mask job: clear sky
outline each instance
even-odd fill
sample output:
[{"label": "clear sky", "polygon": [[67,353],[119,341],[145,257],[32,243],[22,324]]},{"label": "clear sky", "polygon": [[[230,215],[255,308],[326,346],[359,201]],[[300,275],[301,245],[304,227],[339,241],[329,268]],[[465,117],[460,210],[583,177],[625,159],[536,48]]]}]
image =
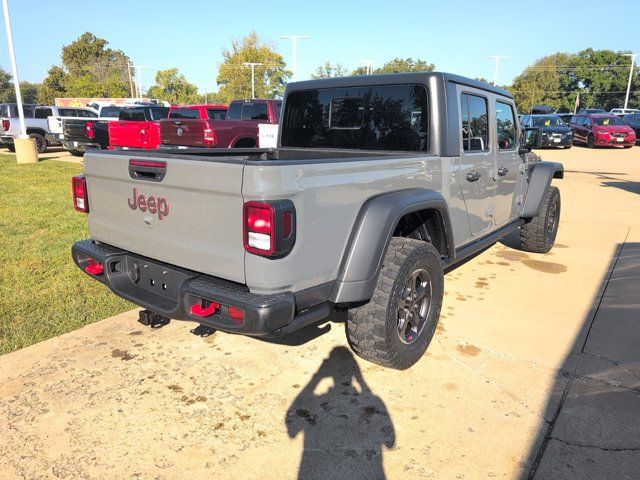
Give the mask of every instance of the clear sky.
[{"label": "clear sky", "polygon": [[[86,31],[108,40],[111,47],[123,50],[136,64],[148,67],[142,70],[142,84],[146,88],[151,85],[156,70],[176,67],[202,90],[216,91],[217,64],[221,61],[221,49],[230,45],[230,41],[255,30],[261,38],[271,41],[291,66],[291,41],[277,40],[279,35],[308,34],[312,39],[299,41],[297,79],[305,79],[324,61],[340,62],[349,69],[361,66],[363,60],[373,60],[374,68],[395,57],[414,57],[435,63],[436,69],[472,77],[493,78],[493,63],[487,55],[503,55],[511,57],[501,62],[499,83],[507,83],[536,59],[558,51],[575,52],[588,47],[640,52],[639,0],[618,0],[610,2],[599,0],[552,0],[508,1],[490,0],[354,1],[316,0],[311,2],[286,0],[239,1],[171,0],[10,0],[15,46],[21,80],[40,82],[51,65],[59,64],[61,48]],[[0,43],[0,67],[11,70],[3,22]]]}]

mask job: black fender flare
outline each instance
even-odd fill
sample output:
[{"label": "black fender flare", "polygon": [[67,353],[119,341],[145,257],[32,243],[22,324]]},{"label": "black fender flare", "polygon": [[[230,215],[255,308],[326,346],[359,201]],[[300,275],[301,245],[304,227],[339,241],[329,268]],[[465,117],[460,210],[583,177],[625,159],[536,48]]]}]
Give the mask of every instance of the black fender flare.
[{"label": "black fender flare", "polygon": [[431,189],[414,188],[391,192],[368,199],[363,205],[358,215],[340,265],[338,275],[330,296],[331,301],[337,303],[349,303],[369,300],[373,294],[384,257],[396,226],[404,215],[421,210],[430,209],[438,212],[445,230],[446,248],[450,261],[455,257],[455,247],[449,211],[446,201],[441,193]]},{"label": "black fender flare", "polygon": [[528,164],[528,167],[531,171],[529,179],[529,183],[525,201],[521,215],[522,218],[526,219],[534,217],[538,215],[546,192],[550,185],[553,178],[564,179],[564,168],[561,163],[553,162],[541,161]]}]

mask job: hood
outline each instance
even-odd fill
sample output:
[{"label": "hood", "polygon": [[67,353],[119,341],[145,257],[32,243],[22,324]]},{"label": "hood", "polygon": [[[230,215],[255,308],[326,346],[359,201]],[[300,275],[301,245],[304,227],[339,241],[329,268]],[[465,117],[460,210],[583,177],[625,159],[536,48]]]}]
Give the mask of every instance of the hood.
[{"label": "hood", "polygon": [[634,130],[628,125],[610,125],[606,126],[602,125],[594,125],[594,129],[597,131],[610,133],[619,132],[630,133]]}]

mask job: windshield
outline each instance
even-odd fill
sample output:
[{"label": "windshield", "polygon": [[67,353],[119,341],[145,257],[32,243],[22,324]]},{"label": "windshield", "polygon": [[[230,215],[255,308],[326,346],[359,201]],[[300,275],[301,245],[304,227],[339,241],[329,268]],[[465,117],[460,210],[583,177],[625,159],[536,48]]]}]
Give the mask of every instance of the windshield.
[{"label": "windshield", "polygon": [[623,116],[623,120],[629,123],[638,124],[640,124],[640,114],[632,114],[630,115],[626,115],[624,118]]},{"label": "windshield", "polygon": [[610,126],[625,125],[625,123],[619,118],[615,116],[609,116],[605,117],[594,117],[594,121],[595,125],[602,126]]},{"label": "windshield", "polygon": [[542,117],[533,117],[533,127],[558,126],[565,126],[565,124],[560,117],[556,116],[544,116]]}]

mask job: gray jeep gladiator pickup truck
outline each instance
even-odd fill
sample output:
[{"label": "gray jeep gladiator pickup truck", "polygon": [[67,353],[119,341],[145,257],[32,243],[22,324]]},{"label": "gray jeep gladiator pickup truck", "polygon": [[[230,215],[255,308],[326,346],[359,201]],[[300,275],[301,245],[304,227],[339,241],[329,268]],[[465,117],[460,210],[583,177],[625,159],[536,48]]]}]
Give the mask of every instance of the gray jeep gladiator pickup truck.
[{"label": "gray jeep gladiator pickup truck", "polygon": [[553,247],[559,223],[560,193],[550,182],[564,175],[562,164],[545,162],[528,151],[542,140],[538,129],[520,129],[514,99],[507,91],[477,81],[445,73],[411,73],[302,81],[287,85],[277,149],[189,149],[176,153],[140,151],[88,151],[84,159],[84,175],[73,179],[74,207],[88,214],[91,239],[75,243],[71,252],[78,267],[119,295],[145,308],[140,317],[197,321],[217,330],[266,337],[282,336],[329,317],[333,309],[347,309],[346,334],[355,353],[372,362],[397,369],[409,368],[423,355],[434,335],[444,295],[444,273],[518,228],[524,251],[547,252]]}]

